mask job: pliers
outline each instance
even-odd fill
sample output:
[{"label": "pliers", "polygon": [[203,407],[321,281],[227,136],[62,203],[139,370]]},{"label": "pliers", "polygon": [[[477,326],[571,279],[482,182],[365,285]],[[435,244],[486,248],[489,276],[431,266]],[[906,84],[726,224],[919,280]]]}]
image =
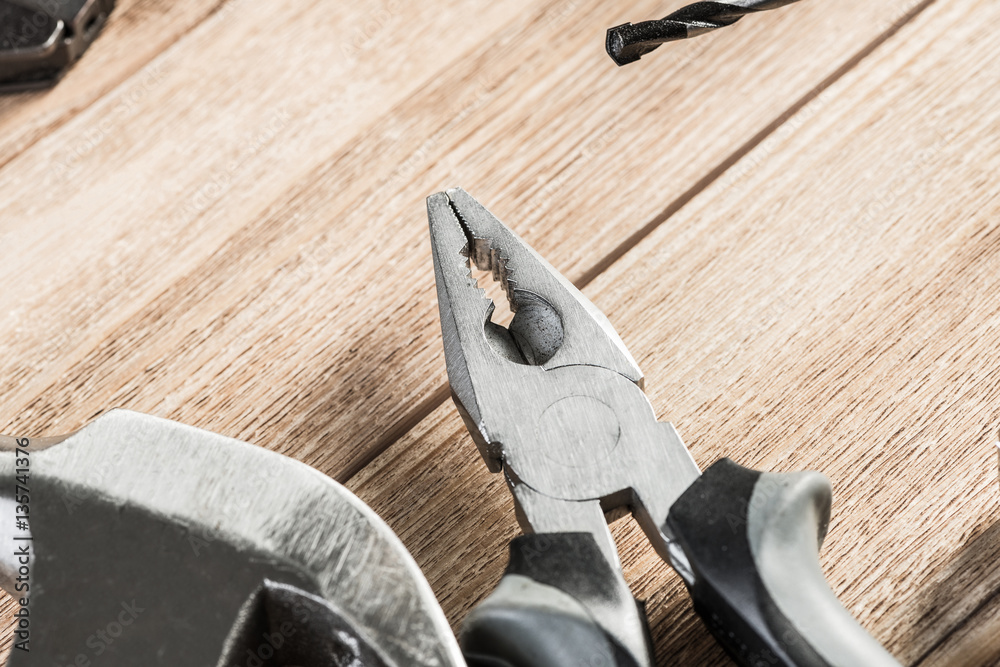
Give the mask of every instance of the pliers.
[{"label": "pliers", "polygon": [[[828,526],[832,489],[826,477],[817,472],[775,473],[754,471],[725,458],[701,472],[672,424],[658,422],[643,389],[643,374],[607,318],[564,277],[464,190],[454,189],[429,196],[427,204],[446,365],[454,401],[490,470],[504,473],[524,535],[510,543],[510,565],[496,590],[467,618],[459,640],[469,666],[512,667],[649,666],[654,664],[644,606],[636,601],[624,580],[605,516],[624,507],[630,510],[658,554],[680,574],[706,627],[739,665],[887,667],[899,664],[841,605],[826,582],[816,555]],[[507,329],[490,321],[494,306],[470,275],[470,261],[501,283],[515,316]]]}]

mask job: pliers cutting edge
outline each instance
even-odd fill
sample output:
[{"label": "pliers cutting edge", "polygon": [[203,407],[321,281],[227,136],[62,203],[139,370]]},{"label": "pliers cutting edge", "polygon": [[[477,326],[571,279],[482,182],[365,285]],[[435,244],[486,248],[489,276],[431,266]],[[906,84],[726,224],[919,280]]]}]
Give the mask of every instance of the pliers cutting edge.
[{"label": "pliers cutting edge", "polygon": [[[427,203],[446,363],[454,401],[490,470],[504,473],[525,535],[512,541],[510,567],[495,592],[467,618],[460,641],[470,666],[577,667],[582,665],[649,666],[654,664],[643,605],[635,601],[622,575],[606,514],[628,507],[654,548],[682,576],[698,613],[725,650],[741,665],[888,667],[899,663],[845,611],[826,582],[816,555],[828,523],[832,489],[826,477],[813,471],[784,474],[753,471],[724,458],[701,473],[672,424],[658,422],[643,389],[643,374],[606,317],[566,279],[463,189],[432,194]],[[515,316],[507,329],[491,322],[494,306],[470,275],[470,261],[502,284]]]}]

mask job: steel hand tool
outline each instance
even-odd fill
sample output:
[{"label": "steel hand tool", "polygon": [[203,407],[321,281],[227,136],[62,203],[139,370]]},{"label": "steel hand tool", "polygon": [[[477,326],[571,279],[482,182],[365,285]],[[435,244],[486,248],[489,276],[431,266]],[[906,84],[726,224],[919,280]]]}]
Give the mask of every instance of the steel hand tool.
[{"label": "steel hand tool", "polygon": [[727,0],[723,2],[698,2],[684,7],[660,20],[647,21],[636,24],[627,23],[607,30],[606,50],[615,63],[620,66],[639,60],[642,56],[654,50],[664,43],[696,36],[735,23],[747,14],[774,9],[798,0]]},{"label": "steel hand tool", "polygon": [[72,63],[81,56],[100,32],[114,6],[114,0],[0,0],[0,92],[10,92],[44,87],[55,83]]},{"label": "steel hand tool", "polygon": [[[117,409],[67,437],[44,440],[0,438],[0,583],[15,599],[17,621],[9,666],[106,666],[282,667],[286,665],[333,665],[373,667],[460,667],[464,663],[447,621],[422,573],[393,532],[364,504],[336,482],[304,464],[265,449],[163,419]],[[17,558],[16,552],[27,548],[31,558]]]},{"label": "steel hand tool", "polygon": [[[511,542],[509,570],[493,594],[467,618],[460,641],[470,666],[511,667],[649,666],[653,663],[643,607],[634,600],[623,578],[605,514],[628,507],[656,551],[680,574],[702,619],[727,652],[742,666],[890,667],[898,664],[840,604],[824,579],[817,556],[829,520],[831,485],[823,475],[813,472],[782,474],[753,471],[724,458],[701,473],[672,424],[658,422],[642,388],[643,375],[606,317],[560,274],[464,190],[456,189],[431,195],[427,203],[446,363],[453,399],[490,470],[504,473],[525,535]],[[470,275],[470,261],[501,283],[515,316],[507,329],[490,321],[494,306]]]}]

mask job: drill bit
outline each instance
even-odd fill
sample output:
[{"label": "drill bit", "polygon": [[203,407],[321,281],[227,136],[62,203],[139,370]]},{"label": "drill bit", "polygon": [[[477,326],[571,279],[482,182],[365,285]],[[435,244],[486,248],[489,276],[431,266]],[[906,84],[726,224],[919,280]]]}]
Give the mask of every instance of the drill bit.
[{"label": "drill bit", "polygon": [[639,60],[641,56],[654,50],[666,42],[689,38],[722,27],[731,25],[747,14],[781,7],[798,0],[728,0],[724,2],[698,2],[684,7],[660,20],[648,21],[636,24],[628,23],[608,29],[606,47],[610,57],[620,66]]}]

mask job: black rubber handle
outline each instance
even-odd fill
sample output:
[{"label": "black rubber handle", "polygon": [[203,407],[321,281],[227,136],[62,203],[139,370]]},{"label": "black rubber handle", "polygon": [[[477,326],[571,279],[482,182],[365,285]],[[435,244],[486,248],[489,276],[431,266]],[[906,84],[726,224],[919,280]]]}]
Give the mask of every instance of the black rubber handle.
[{"label": "black rubber handle", "polygon": [[714,636],[736,662],[747,667],[780,665],[790,667],[898,667],[898,663],[870,636],[840,604],[826,582],[817,557],[829,520],[832,491],[828,478],[814,471],[786,474],[763,473],[742,467],[727,458],[712,465],[673,505],[664,528],[685,554],[694,580],[687,583],[695,608]]},{"label": "black rubber handle", "polygon": [[[528,534],[510,543],[510,563],[499,585],[491,595],[467,617],[460,635],[460,643],[469,667],[635,667],[652,664],[644,607],[633,598],[621,576],[602,555],[592,535],[586,533]],[[639,640],[645,654],[637,658],[615,638],[608,627],[609,623],[633,629],[638,625]]]}]

